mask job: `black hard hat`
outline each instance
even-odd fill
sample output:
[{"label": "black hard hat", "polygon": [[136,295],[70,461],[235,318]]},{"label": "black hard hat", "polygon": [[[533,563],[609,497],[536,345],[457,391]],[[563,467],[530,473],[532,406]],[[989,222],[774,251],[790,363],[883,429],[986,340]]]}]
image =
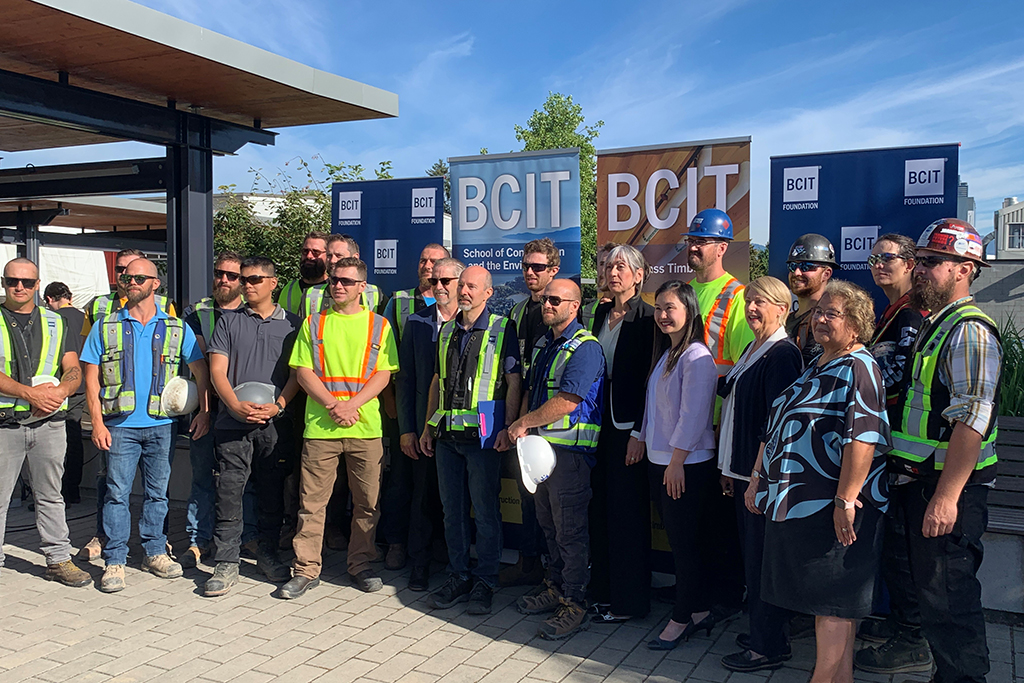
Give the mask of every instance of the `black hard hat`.
[{"label": "black hard hat", "polygon": [[787,263],[808,261],[826,264],[833,267],[838,267],[833,246],[828,239],[821,235],[813,233],[809,233],[801,236],[794,242],[789,251]]}]

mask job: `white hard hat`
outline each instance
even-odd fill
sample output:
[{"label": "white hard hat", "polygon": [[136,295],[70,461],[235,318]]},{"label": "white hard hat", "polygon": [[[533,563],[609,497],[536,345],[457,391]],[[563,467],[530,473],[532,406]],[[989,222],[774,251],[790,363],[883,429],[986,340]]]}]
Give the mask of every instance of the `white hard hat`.
[{"label": "white hard hat", "polygon": [[[37,375],[31,378],[31,386],[36,387],[46,384],[59,385],[59,381],[56,377],[49,375]],[[20,423],[24,425],[31,424],[41,420],[47,419],[61,410],[60,406],[58,409],[46,415],[39,416],[31,415]]]},{"label": "white hard hat", "polygon": [[523,482],[526,488],[531,494],[536,492],[537,485],[548,479],[556,465],[556,455],[548,442],[542,437],[535,435],[528,435],[517,440],[517,451]]},{"label": "white hard hat", "polygon": [[[275,402],[279,395],[277,388],[271,384],[252,381],[253,382],[245,382],[233,388],[238,401],[243,402],[249,402],[260,405],[270,404]],[[247,421],[233,412],[231,412],[232,416],[237,420],[241,422]]]},{"label": "white hard hat", "polygon": [[192,413],[199,405],[198,389],[195,383],[177,375],[167,382],[161,396],[161,408],[168,416],[175,417]]}]

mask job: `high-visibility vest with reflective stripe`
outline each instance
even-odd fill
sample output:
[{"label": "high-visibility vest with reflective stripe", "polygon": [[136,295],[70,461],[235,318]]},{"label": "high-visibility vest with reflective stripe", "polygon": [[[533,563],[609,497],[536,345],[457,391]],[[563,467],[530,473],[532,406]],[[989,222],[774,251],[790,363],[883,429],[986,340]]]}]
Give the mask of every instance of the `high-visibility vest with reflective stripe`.
[{"label": "high-visibility vest with reflective stripe", "polygon": [[396,341],[400,341],[401,333],[404,327],[404,324],[408,317],[414,313],[426,307],[423,298],[416,296],[419,289],[400,290],[393,293],[392,298],[396,325],[395,330]]},{"label": "high-visibility vest with reflective stripe", "polygon": [[[726,283],[714,302],[711,309],[705,317],[704,337],[707,345],[713,356],[720,376],[725,376],[734,364],[734,361],[725,358],[727,342],[726,335],[730,317],[733,313],[733,305],[739,292],[744,291],[744,287],[736,278],[730,278]],[[743,310],[738,313],[743,316]]]},{"label": "high-visibility vest with reflective stripe", "polygon": [[[922,327],[916,340],[911,362],[911,373],[896,408],[901,417],[901,422],[893,432],[893,448],[889,456],[918,464],[932,462],[923,469],[942,470],[953,426],[941,413],[950,406],[949,390],[939,379],[937,370],[942,359],[949,350],[948,345],[955,328],[969,320],[978,321],[990,327],[998,340],[999,334],[995,322],[972,303],[966,302],[943,313],[941,318]],[[997,387],[993,414],[988,431],[983,436],[981,450],[975,470],[981,470],[997,463],[995,444],[998,432],[995,417],[998,413],[1000,388]],[[910,465],[909,470],[920,470],[916,465]]]},{"label": "high-visibility vest with reflective stripe", "polygon": [[458,324],[454,318],[441,327],[438,339],[440,400],[438,409],[427,423],[434,427],[439,426],[443,418],[447,417],[447,430],[452,431],[463,431],[469,428],[480,428],[479,402],[496,400],[498,388],[504,380],[501,351],[503,347],[507,321],[505,317],[489,313],[485,334],[480,344],[471,389],[468,394],[469,404],[460,408],[450,408],[452,398],[448,396],[448,378],[456,368],[448,368],[448,355]]},{"label": "high-visibility vest with reflective stripe", "polygon": [[303,301],[303,293],[300,280],[292,280],[286,284],[279,294],[277,303],[284,309],[289,312],[298,315]]},{"label": "high-visibility vest with reflective stripe", "polygon": [[[333,298],[327,293],[327,284],[318,284],[308,288],[302,296],[298,313],[301,317],[305,318],[330,308],[334,302]],[[375,313],[380,303],[380,291],[376,286],[367,283],[365,291],[361,296],[360,304]]]},{"label": "high-visibility vest with reflective stripe", "polygon": [[[224,309],[219,308],[212,297],[205,297],[192,306],[200,322],[202,335],[209,345],[214,328]],[[242,296],[241,299],[243,306],[246,298]]]},{"label": "high-visibility vest with reflective stripe", "polygon": [[[136,408],[134,353],[134,339],[131,323],[116,316],[112,316],[102,322],[101,331],[100,394],[101,406],[104,417],[116,417],[132,413]],[[147,404],[147,412],[152,418],[160,419],[169,417],[161,407],[161,395],[168,381],[179,374],[182,350],[185,335],[183,322],[180,318],[168,317],[157,320],[152,340],[152,364],[153,372]]]},{"label": "high-visibility vest with reflective stripe", "polygon": [[585,304],[581,308],[581,320],[584,328],[592,333],[594,332],[593,327],[596,316],[596,309],[600,301],[601,300],[595,300]]},{"label": "high-visibility vest with reflective stripe", "polygon": [[[550,443],[572,450],[592,453],[597,447],[601,426],[601,415],[603,380],[603,373],[592,385],[584,399],[571,413],[551,424],[538,428],[538,434]],[[584,343],[589,341],[598,342],[597,338],[587,330],[580,329],[568,340],[562,343],[548,369],[545,379],[546,402],[559,394],[562,376],[573,353]],[[535,347],[533,353],[535,364],[540,351],[546,346],[547,338],[543,337]]]},{"label": "high-visibility vest with reflective stripe", "polygon": [[525,314],[525,310],[532,297],[528,296],[513,306],[508,315],[514,323],[518,341],[521,361],[523,368],[523,377],[527,375],[532,359],[532,353],[528,353],[529,350],[525,349],[525,339],[521,331],[521,327]]},{"label": "high-visibility vest with reflective stripe", "polygon": [[[58,355],[65,332],[63,317],[52,311],[38,307],[42,333],[42,342],[38,364],[34,375],[60,376],[61,359]],[[0,367],[8,377],[14,377],[16,348],[12,340],[6,317],[0,315]],[[16,413],[26,413],[32,410],[28,401],[0,394],[0,411],[13,408]],[[31,378],[20,377],[21,383],[28,385]],[[66,398],[60,409],[65,411],[68,404]]]},{"label": "high-visibility vest with reflective stripe", "polygon": [[364,348],[360,373],[358,376],[338,376],[329,374],[329,369],[325,360],[324,333],[329,310],[325,310],[317,314],[311,315],[307,318],[310,329],[313,348],[313,371],[334,397],[348,399],[356,395],[374,374],[383,340],[385,318],[369,310],[369,318],[366,344]]},{"label": "high-visibility vest with reflective stripe", "polygon": [[[121,308],[120,302],[120,298],[116,291],[106,295],[97,296],[89,305],[89,311],[94,324]],[[171,315],[171,302],[169,298],[160,294],[154,294],[155,306],[169,315]]]}]

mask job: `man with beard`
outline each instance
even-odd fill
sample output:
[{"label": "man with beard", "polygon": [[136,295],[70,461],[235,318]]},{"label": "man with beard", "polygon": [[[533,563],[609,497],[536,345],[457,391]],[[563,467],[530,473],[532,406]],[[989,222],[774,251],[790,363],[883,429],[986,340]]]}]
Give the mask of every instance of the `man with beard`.
[{"label": "man with beard", "polygon": [[805,367],[821,352],[821,347],[815,342],[812,331],[812,313],[823,293],[827,284],[838,265],[835,260],[835,250],[829,241],[822,235],[811,233],[799,237],[791,246],[787,261],[790,289],[797,298],[799,307],[796,313],[789,316],[786,323],[787,333],[801,350]]},{"label": "man with beard", "polygon": [[[524,378],[528,371],[535,343],[545,335],[548,329],[542,318],[542,298],[545,290],[560,270],[560,253],[549,237],[530,241],[525,245],[522,265],[523,279],[530,296],[514,305],[509,314],[516,326]],[[521,505],[521,524],[519,530],[519,557],[515,565],[502,569],[499,576],[499,584],[503,587],[522,585],[537,586],[543,581],[544,569],[540,557],[545,544],[543,533],[537,521],[534,498],[525,488],[519,477],[517,478]],[[508,466],[513,472],[517,466],[510,454]]]},{"label": "man with beard", "polygon": [[[705,325],[705,342],[712,354],[720,376],[725,376],[754,337],[745,319],[744,285],[724,269],[723,260],[734,235],[732,220],[725,212],[717,209],[706,209],[696,214],[686,235],[687,264],[695,272],[690,284],[694,289]],[[725,495],[714,499],[718,507],[711,517],[717,526],[713,534],[717,544],[713,550],[711,575],[716,579],[708,588],[712,595],[713,617],[718,620],[738,612],[742,605],[745,578],[742,562],[735,506],[728,498],[733,494],[734,480],[723,476],[721,483]],[[722,399],[716,399],[713,424],[718,425]]]},{"label": "man with beard", "polygon": [[[360,258],[360,252],[358,244],[352,236],[345,234],[330,234],[326,240],[326,263],[327,273],[331,273],[338,261],[344,258]],[[328,290],[328,285],[326,281],[311,287],[304,292],[298,313],[303,318],[330,308],[334,302]],[[378,312],[381,304],[381,294],[379,288],[367,282],[366,287],[360,300],[362,305],[374,312]]]},{"label": "man with beard", "polygon": [[278,296],[278,304],[287,311],[300,316],[305,294],[310,288],[319,285],[326,287],[328,275],[327,262],[328,257],[327,242],[330,235],[320,231],[311,231],[306,235],[301,250],[301,258],[299,266],[300,278],[287,283]]},{"label": "man with beard", "polygon": [[[208,551],[213,537],[213,528],[215,519],[214,508],[216,493],[213,473],[216,468],[214,435],[212,429],[204,436],[190,442],[190,458],[192,477],[186,520],[186,532],[189,537],[189,547],[179,560],[183,567],[195,567]],[[242,284],[240,280],[241,256],[233,251],[223,251],[216,256],[214,263],[212,295],[204,298],[185,309],[183,316],[185,322],[194,332],[198,344],[205,356],[216,325],[224,311],[236,311],[242,304]],[[217,408],[215,398],[211,396],[211,415],[215,415]]]},{"label": "man with beard", "polygon": [[545,535],[549,557],[546,589],[537,594],[519,597],[516,608],[523,614],[555,613],[539,625],[540,637],[554,640],[568,637],[587,626],[586,592],[590,577],[588,507],[592,494],[590,477],[600,432],[605,361],[601,343],[577,321],[581,295],[578,286],[569,279],[551,281],[542,295],[543,319],[549,330],[536,346],[520,417],[508,429],[509,438],[514,442],[532,432],[548,440],[556,455],[556,466],[548,479],[536,485],[536,505],[538,521]]},{"label": "man with beard", "polygon": [[208,369],[192,330],[179,319],[170,317],[155,305],[154,292],[160,283],[155,264],[143,257],[133,260],[119,278],[128,295],[127,305],[96,324],[85,342],[81,358],[86,380],[86,395],[92,422],[92,441],[99,450],[108,452],[107,491],[104,503],[103,525],[108,541],[102,552],[107,565],[99,589],[104,592],[116,592],[125,589],[125,569],[131,525],[129,498],[137,468],[142,470],[144,500],[139,529],[145,556],[142,569],[167,580],[182,576],[181,566],[167,555],[164,524],[167,513],[167,495],[175,433],[172,418],[165,412],[161,399],[166,383],[179,374],[182,361],[187,364],[197,382],[200,409],[189,427],[194,439],[200,438],[210,429]]},{"label": "man with beard", "polygon": [[[909,378],[894,412],[903,417],[893,428],[893,449],[888,456],[894,479],[891,488],[883,566],[895,605],[918,605],[921,633],[930,645],[936,667],[935,682],[982,682],[990,668],[980,585],[976,575],[983,558],[982,536],[986,527],[988,490],[995,480],[997,459],[995,448],[1002,356],[1001,340],[996,324],[974,304],[969,288],[985,263],[983,242],[976,230],[966,222],[951,217],[931,224],[918,239],[911,307],[931,311],[919,331],[911,357]],[[914,590],[908,597],[900,591]]]},{"label": "man with beard", "polygon": [[420,433],[427,418],[427,406],[435,364],[437,339],[442,325],[458,313],[457,291],[459,278],[466,266],[456,259],[444,258],[434,262],[430,279],[434,304],[408,316],[399,351],[399,370],[394,381],[396,391],[401,451],[409,462],[412,475],[411,491],[407,494],[412,504],[403,506],[408,516],[408,554],[413,564],[409,582],[410,590],[420,592],[428,589],[432,542],[436,537],[443,542],[443,516],[438,485],[436,461],[422,452],[419,446]]}]

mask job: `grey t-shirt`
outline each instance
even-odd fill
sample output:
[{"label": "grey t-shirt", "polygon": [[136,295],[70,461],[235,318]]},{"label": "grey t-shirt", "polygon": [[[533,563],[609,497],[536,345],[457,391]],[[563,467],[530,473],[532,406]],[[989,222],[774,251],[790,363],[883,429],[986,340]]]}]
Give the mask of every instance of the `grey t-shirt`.
[{"label": "grey t-shirt", "polygon": [[[228,356],[227,378],[232,388],[246,382],[261,382],[275,385],[280,392],[286,386],[290,372],[288,361],[302,319],[288,312],[278,305],[270,316],[264,320],[247,305],[234,312],[226,311],[218,319],[208,346],[208,353]],[[256,426],[238,421],[229,413],[222,400],[215,425],[216,429],[248,430]]]}]

